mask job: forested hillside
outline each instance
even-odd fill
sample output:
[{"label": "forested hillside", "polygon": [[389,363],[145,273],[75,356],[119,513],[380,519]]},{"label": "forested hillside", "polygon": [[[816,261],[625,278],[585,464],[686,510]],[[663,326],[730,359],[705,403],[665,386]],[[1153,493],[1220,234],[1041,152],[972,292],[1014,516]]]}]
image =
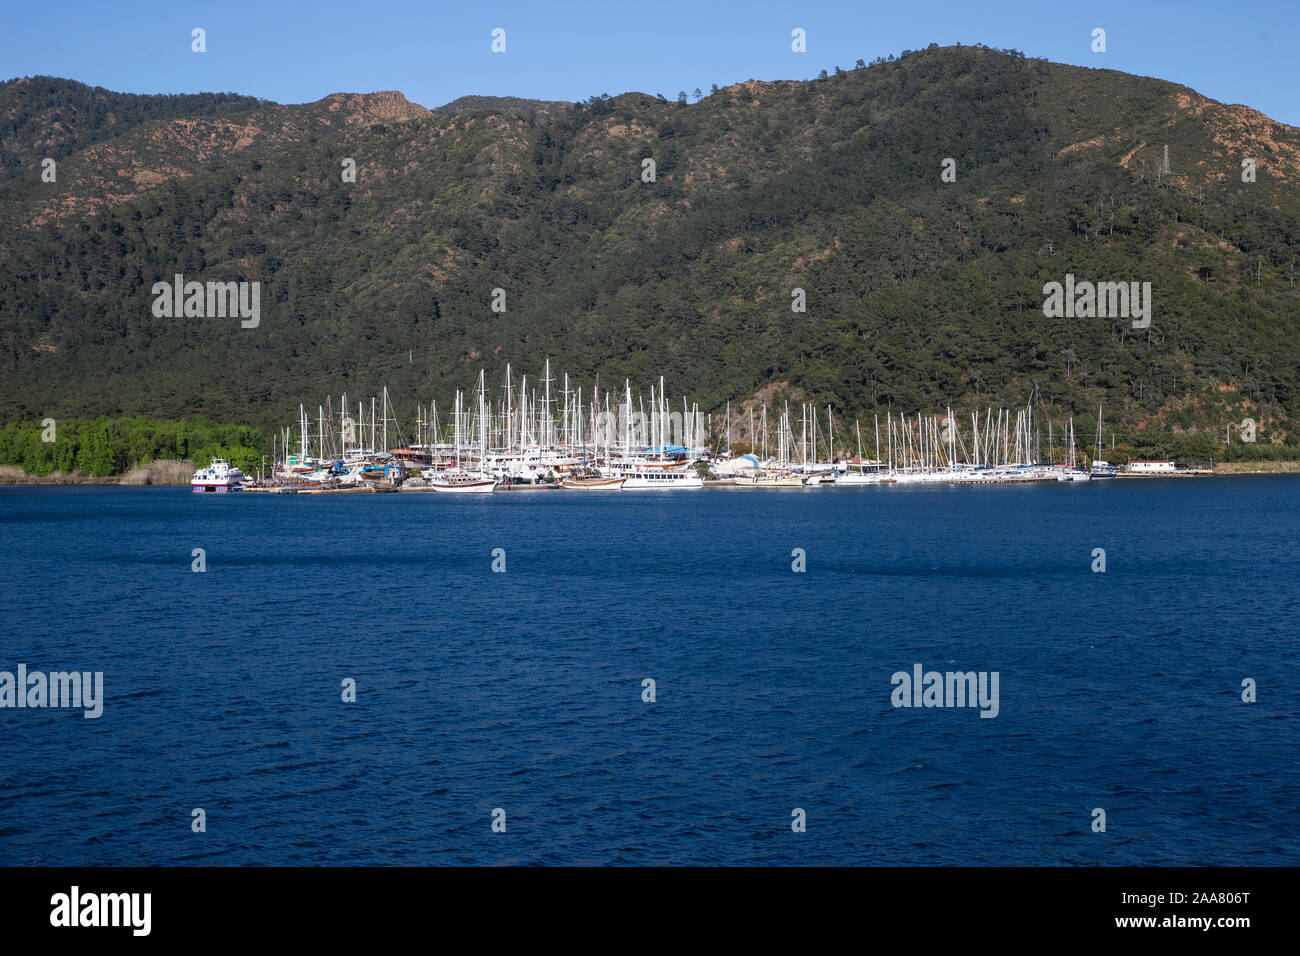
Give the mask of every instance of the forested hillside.
[{"label": "forested hillside", "polygon": [[257,107],[262,102],[255,98],[225,93],[150,96],[120,93],[64,79],[43,76],[18,79],[5,85],[0,96],[0,178],[10,179],[45,158],[60,159],[95,144],[113,138],[147,122],[177,118],[213,117]]},{"label": "forested hillside", "polygon": [[[710,410],[772,396],[814,399],[845,417],[1038,402],[1086,417],[1104,401],[1108,421],[1132,434],[1196,433],[1221,442],[1229,422],[1256,418],[1262,443],[1296,440],[1300,375],[1300,131],[1164,81],[1048,63],[1009,50],[933,48],[806,82],[744,82],[687,105],[638,93],[596,97],[568,109],[498,104],[498,109],[425,111],[394,94],[335,98],[299,107],[206,100],[147,119],[137,108],[111,140],[103,120],[58,141],[70,152],[55,184],[41,182],[39,164],[59,104],[2,128],[5,164],[18,158],[20,173],[0,187],[0,421],[130,415],[209,418],[272,430],[329,395],[368,396],[387,384],[402,416],[487,372],[539,372],[545,359],[587,384],[658,380]],[[261,321],[154,317],[152,285],[179,272],[188,279],[261,283]],[[1046,318],[1043,284],[1076,280],[1152,283],[1151,325],[1137,330],[1127,318]],[[793,289],[805,289],[807,312],[791,311]],[[941,180],[944,159],[955,160],[955,182]],[[505,314],[492,312],[494,289],[504,290]],[[0,87],[0,105],[14,103],[14,83]],[[1254,160],[1254,182],[1243,182],[1243,159]],[[643,181],[644,159],[654,160],[654,182]],[[357,181],[340,175],[351,158]]]}]

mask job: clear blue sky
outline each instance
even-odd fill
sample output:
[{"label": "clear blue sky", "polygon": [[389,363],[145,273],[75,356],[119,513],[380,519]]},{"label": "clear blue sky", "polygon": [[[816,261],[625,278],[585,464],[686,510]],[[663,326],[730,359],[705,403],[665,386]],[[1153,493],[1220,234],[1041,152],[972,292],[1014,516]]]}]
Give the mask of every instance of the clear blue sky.
[{"label": "clear blue sky", "polygon": [[[934,0],[819,2],[632,0],[445,3],[432,0],[267,0],[26,2],[10,2],[0,18],[0,78],[46,73],[130,93],[229,91],[290,103],[309,102],[338,91],[396,90],[430,108],[469,93],[569,100],[635,90],[675,97],[677,92],[746,80],[808,79],[821,70],[929,45],[979,42],[1061,62],[1109,68],[1181,82],[1219,101],[1246,104],[1291,125],[1300,125],[1300,0],[1123,0],[1119,2]],[[797,26],[807,33],[808,53],[791,53],[790,32]],[[1108,53],[1096,55],[1090,48],[1093,27],[1106,29]],[[190,30],[206,29],[207,53],[191,53]],[[506,29],[507,53],[490,52],[492,28]]]}]

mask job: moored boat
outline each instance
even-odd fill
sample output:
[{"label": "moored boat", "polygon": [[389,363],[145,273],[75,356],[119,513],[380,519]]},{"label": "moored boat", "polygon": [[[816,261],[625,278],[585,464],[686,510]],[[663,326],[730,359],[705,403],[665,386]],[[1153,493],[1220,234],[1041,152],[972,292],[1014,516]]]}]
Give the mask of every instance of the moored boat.
[{"label": "moored boat", "polygon": [[702,489],[704,485],[703,479],[697,472],[656,468],[642,468],[633,466],[623,472],[622,490],[671,490]]},{"label": "moored boat", "polygon": [[837,477],[833,485],[840,486],[871,485],[882,483],[886,478],[879,471],[869,472],[862,470],[849,470]]},{"label": "moored boat", "polygon": [[620,477],[592,476],[584,477],[572,476],[564,479],[561,483],[563,488],[579,490],[617,490],[623,487],[626,478]]},{"label": "moored boat", "polygon": [[191,480],[192,491],[196,493],[224,493],[242,490],[242,483],[248,480],[241,470],[232,466],[224,459],[214,458],[208,467],[198,469]]},{"label": "moored boat", "polygon": [[761,474],[752,479],[738,479],[736,483],[754,487],[767,488],[803,487],[803,480],[801,476],[792,474]]},{"label": "moored boat", "polygon": [[443,472],[428,480],[428,485],[434,492],[447,493],[488,493],[494,490],[497,483],[496,479],[485,475],[453,471]]}]

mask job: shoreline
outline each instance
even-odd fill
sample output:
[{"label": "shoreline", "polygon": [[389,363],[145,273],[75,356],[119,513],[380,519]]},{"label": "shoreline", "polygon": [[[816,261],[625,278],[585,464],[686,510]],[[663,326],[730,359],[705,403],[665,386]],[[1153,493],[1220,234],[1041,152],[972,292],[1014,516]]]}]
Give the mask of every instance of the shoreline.
[{"label": "shoreline", "polygon": [[[82,486],[155,487],[189,487],[189,478],[179,480],[159,480],[152,475],[86,476],[76,474],[41,476],[0,472],[0,488],[13,487],[78,487]],[[1161,474],[1143,474],[1121,473],[1116,477],[1124,480],[1147,479],[1163,480],[1174,479],[1273,476],[1300,476],[1300,461],[1283,462],[1216,463],[1212,472]],[[346,492],[353,493],[372,490],[367,488],[349,489],[303,489],[297,493],[313,494]],[[257,493],[275,493],[283,491],[278,488],[247,488],[242,490]],[[728,482],[706,482],[706,487],[746,487]],[[508,490],[541,490],[532,486],[519,486]],[[412,487],[394,490],[413,492],[429,489]]]},{"label": "shoreline", "polygon": [[103,476],[88,475],[76,470],[70,472],[56,471],[44,476],[32,475],[15,465],[0,466],[0,486],[24,485],[29,486],[117,485],[126,486],[162,485],[172,486],[188,485],[195,471],[193,463],[187,460],[166,459],[132,465],[122,474]]}]

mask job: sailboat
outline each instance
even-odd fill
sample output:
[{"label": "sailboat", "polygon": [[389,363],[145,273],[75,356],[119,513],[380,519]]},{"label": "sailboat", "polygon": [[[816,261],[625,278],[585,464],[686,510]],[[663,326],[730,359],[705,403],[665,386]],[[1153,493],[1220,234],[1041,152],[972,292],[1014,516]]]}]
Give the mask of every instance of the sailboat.
[{"label": "sailboat", "polygon": [[[1118,470],[1107,461],[1096,458],[1091,463],[1090,475],[1094,479],[1112,479],[1117,477]],[[1099,455],[1102,450],[1103,433],[1102,424],[1102,405],[1099,404],[1098,418],[1095,447]]]},{"label": "sailboat", "polygon": [[868,474],[863,463],[860,427],[859,423],[855,422],[855,430],[857,434],[858,460],[858,467],[856,471],[848,466],[845,472],[838,477],[835,484],[843,486],[878,484],[883,480],[878,468],[874,471]]},{"label": "sailboat", "polygon": [[[624,477],[607,475],[602,473],[590,474],[587,455],[587,444],[583,433],[584,423],[582,414],[577,415],[578,441],[582,449],[582,474],[566,476],[561,482],[562,488],[578,490],[620,490],[626,480]],[[581,405],[581,389],[579,389],[579,408]]]},{"label": "sailboat", "polygon": [[1073,415],[1071,415],[1067,432],[1067,438],[1069,449],[1069,462],[1067,466],[1057,470],[1056,477],[1058,482],[1073,482],[1088,481],[1092,478],[1089,472],[1076,465],[1075,450],[1075,439],[1073,425]]},{"label": "sailboat", "polygon": [[479,425],[480,447],[480,471],[476,474],[463,469],[461,459],[464,450],[461,441],[461,423],[463,415],[461,393],[457,392],[454,412],[456,468],[441,472],[425,473],[432,491],[442,493],[491,493],[495,488],[498,481],[481,470],[486,459],[486,418],[483,394],[483,379],[480,375],[480,402]]},{"label": "sailboat", "polygon": [[622,488],[626,478],[599,475],[595,476],[587,476],[570,476],[563,479],[561,483],[563,488],[584,490],[617,490]]}]

